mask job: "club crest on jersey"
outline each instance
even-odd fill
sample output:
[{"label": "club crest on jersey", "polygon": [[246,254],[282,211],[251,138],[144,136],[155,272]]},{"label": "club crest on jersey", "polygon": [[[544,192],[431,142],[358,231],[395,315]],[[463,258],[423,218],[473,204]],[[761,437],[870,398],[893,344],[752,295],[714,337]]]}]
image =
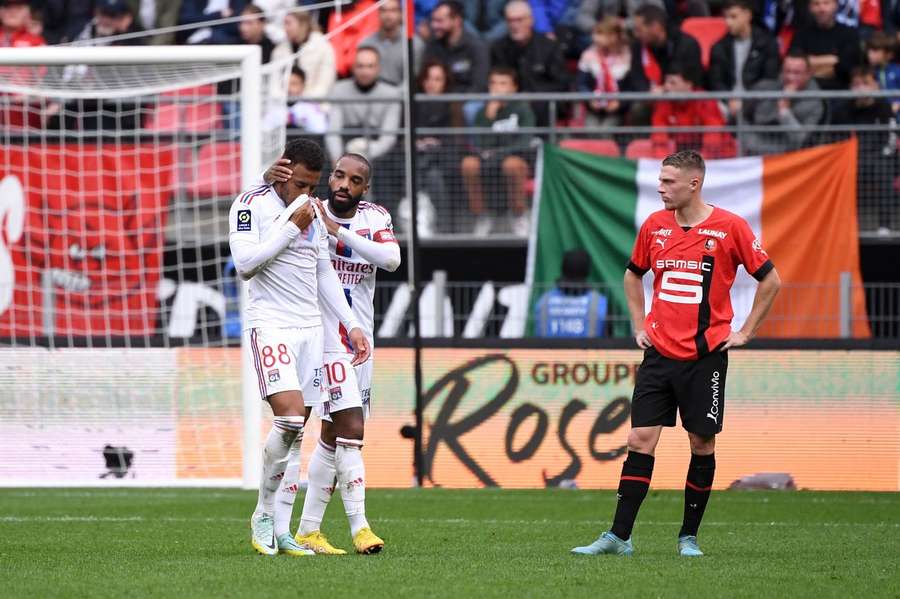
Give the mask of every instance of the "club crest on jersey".
[{"label": "club crest on jersey", "polygon": [[716,243],[715,239],[711,238],[707,238],[704,245],[706,251],[712,251],[716,248]]},{"label": "club crest on jersey", "polygon": [[329,393],[329,401],[334,402],[339,401],[342,397],[342,391],[340,386],[330,388]]},{"label": "club crest on jersey", "polygon": [[269,371],[268,372],[268,380],[270,383],[274,383],[279,381],[280,379],[280,374],[278,369],[274,369]]},{"label": "club crest on jersey", "polygon": [[237,222],[236,231],[251,231],[251,210],[239,210],[237,213]]}]

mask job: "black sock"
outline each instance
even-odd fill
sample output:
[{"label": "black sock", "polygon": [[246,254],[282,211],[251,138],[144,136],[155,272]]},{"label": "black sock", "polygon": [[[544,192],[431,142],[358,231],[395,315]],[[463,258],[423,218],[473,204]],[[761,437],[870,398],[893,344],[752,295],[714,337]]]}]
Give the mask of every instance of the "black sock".
[{"label": "black sock", "polygon": [[611,532],[621,539],[626,540],[630,538],[633,526],[642,502],[647,494],[651,480],[655,456],[629,451],[623,466],[618,489],[618,502],[612,527]]},{"label": "black sock", "polygon": [[685,486],[685,500],[683,524],[679,536],[690,535],[696,536],[710,496],[715,470],[715,455],[692,455]]}]

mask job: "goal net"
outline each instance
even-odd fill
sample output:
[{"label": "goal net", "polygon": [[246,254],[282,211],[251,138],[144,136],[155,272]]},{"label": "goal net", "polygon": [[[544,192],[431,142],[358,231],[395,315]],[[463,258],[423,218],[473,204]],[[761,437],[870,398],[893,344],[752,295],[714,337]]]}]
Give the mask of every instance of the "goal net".
[{"label": "goal net", "polygon": [[195,484],[257,484],[255,460],[244,460],[245,448],[258,449],[261,401],[243,401],[239,284],[229,259],[227,214],[233,198],[284,145],[284,122],[265,118],[269,105],[279,103],[282,71],[261,72],[259,47],[251,46],[152,48],[47,48],[6,50],[0,57],[0,417],[0,485]]}]

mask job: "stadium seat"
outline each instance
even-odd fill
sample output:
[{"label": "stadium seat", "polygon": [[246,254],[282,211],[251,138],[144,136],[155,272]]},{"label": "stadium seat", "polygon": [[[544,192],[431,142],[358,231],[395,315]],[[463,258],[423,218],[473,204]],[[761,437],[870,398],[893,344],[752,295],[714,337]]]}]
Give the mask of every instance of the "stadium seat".
[{"label": "stadium seat", "polygon": [[330,34],[343,26],[339,35],[334,35],[329,38],[334,50],[336,62],[336,70],[340,78],[348,75],[355,58],[356,50],[359,44],[364,38],[377,31],[379,27],[378,11],[370,9],[375,6],[375,0],[359,0],[343,10],[339,18],[337,11],[332,12],[328,19],[327,30]]},{"label": "stadium seat", "polygon": [[619,147],[613,140],[605,139],[566,139],[560,142],[560,147],[589,153],[601,156],[619,157],[621,154]]},{"label": "stadium seat", "polygon": [[212,99],[207,97],[216,96],[216,84],[207,84],[193,87],[181,88],[174,90],[165,92],[161,94],[162,96],[173,97],[195,97],[199,99]]},{"label": "stadium seat", "polygon": [[[652,141],[648,138],[635,139],[631,141],[626,148],[625,154],[626,158],[635,160],[643,158],[655,158],[659,157]],[[666,153],[671,153],[675,151],[676,147],[674,142],[670,140],[670,147]]]},{"label": "stadium seat", "polygon": [[181,118],[180,119],[181,107],[176,104],[160,104],[150,115],[145,125],[146,129],[157,131],[175,132],[179,129]]},{"label": "stadium seat", "polygon": [[184,107],[183,120],[181,127],[182,131],[195,132],[206,132],[218,128],[222,118],[222,112],[221,105],[217,102],[207,102],[195,104],[189,104]]},{"label": "stadium seat", "polygon": [[197,103],[183,102],[161,103],[150,116],[144,128],[153,130],[170,132],[179,131],[198,133],[210,131],[219,127],[222,116],[221,105],[213,99],[216,94],[216,86],[211,84],[187,88],[183,88],[163,93],[162,96],[173,98],[195,98]]},{"label": "stadium seat", "polygon": [[241,186],[241,147],[239,142],[219,142],[208,144],[202,147],[197,157],[197,164],[196,177],[188,184],[188,193],[197,197],[211,197],[234,196],[240,192]]},{"label": "stadium seat", "polygon": [[708,69],[710,59],[711,47],[726,34],[727,30],[726,24],[724,18],[718,17],[688,17],[682,23],[681,30],[686,33],[694,37],[700,45],[702,62],[704,69]]}]

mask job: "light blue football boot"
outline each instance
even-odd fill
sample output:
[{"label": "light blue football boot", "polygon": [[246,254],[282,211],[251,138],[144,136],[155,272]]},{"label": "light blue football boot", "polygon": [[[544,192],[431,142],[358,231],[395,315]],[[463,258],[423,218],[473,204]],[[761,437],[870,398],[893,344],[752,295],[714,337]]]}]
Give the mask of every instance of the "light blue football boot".
[{"label": "light blue football boot", "polygon": [[623,540],[612,533],[608,531],[601,535],[598,539],[589,545],[580,547],[573,548],[570,553],[581,555],[595,555],[608,554],[626,556],[632,556],[634,551],[631,539]]},{"label": "light blue football boot", "polygon": [[678,542],[678,547],[679,555],[685,557],[698,557],[704,555],[697,543],[697,537],[693,535],[684,535],[679,537]]},{"label": "light blue football boot", "polygon": [[285,533],[277,537],[278,553],[289,555],[294,557],[307,556],[316,556],[315,552],[297,543],[294,538],[290,533]]}]

